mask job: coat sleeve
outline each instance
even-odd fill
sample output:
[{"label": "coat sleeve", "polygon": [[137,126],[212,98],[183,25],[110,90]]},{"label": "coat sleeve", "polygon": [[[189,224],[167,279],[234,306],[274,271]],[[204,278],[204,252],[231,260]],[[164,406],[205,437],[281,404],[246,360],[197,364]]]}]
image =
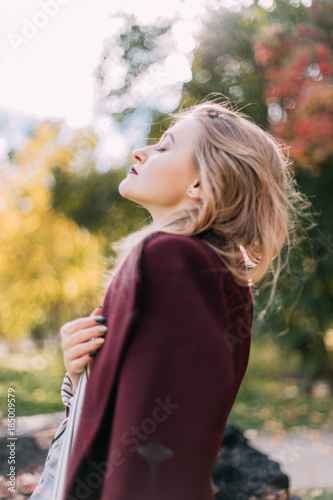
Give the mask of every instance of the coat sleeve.
[{"label": "coat sleeve", "polygon": [[225,340],[225,332],[232,335],[235,328],[228,304],[237,303],[238,316],[247,305],[239,286],[235,288],[218,258],[201,243],[193,243],[190,237],[159,236],[148,243],[143,251],[141,265],[142,279],[138,317],[124,356],[119,376],[109,451],[109,462],[114,463],[113,472],[105,480],[102,498],[114,500],[212,500],[211,473],[221,443],[226,422],[248,362],[249,340],[245,338],[233,351]]}]

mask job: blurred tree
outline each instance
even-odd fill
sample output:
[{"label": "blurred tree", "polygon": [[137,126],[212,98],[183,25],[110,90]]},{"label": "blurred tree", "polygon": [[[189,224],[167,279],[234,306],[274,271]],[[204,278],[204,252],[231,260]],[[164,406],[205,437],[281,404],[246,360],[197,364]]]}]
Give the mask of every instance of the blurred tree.
[{"label": "blurred tree", "polygon": [[240,12],[232,12],[227,9],[213,3],[203,23],[198,46],[195,52],[192,67],[193,76],[191,81],[184,85],[182,104],[186,106],[200,102],[205,99],[207,95],[221,94],[238,108],[245,108],[245,112],[258,123],[264,125],[266,124],[266,108],[263,98],[264,81],[258,69],[254,54],[252,41],[259,28],[265,21],[265,12],[261,9],[245,9]]},{"label": "blurred tree", "polygon": [[61,136],[62,124],[45,122],[37,127],[33,136],[22,149],[11,155],[11,160],[1,164],[0,207],[0,267],[2,271],[0,279],[0,334],[9,340],[27,336],[31,333],[37,339],[58,329],[62,323],[76,317],[88,314],[95,308],[98,300],[97,291],[102,263],[102,255],[110,252],[106,250],[111,241],[128,232],[134,223],[129,210],[122,205],[115,209],[116,186],[120,176],[120,172],[110,172],[104,176],[94,171],[93,153],[97,138],[88,131],[71,132],[73,139],[66,141]]},{"label": "blurred tree", "polygon": [[255,57],[262,70],[265,81],[265,97],[268,108],[268,116],[272,133],[284,140],[291,146],[291,154],[297,165],[310,169],[315,173],[319,165],[325,162],[333,156],[333,144],[331,140],[333,133],[333,106],[332,102],[333,92],[332,86],[333,66],[333,3],[317,0],[309,10],[312,14],[311,19],[293,26],[291,30],[289,25],[277,24],[270,25],[261,32],[255,43]]},{"label": "blurred tree", "polygon": [[[176,44],[172,34],[175,20],[160,18],[155,21],[154,25],[138,25],[134,15],[122,15],[120,27],[110,39],[106,41],[103,55],[95,73],[98,93],[100,97],[97,108],[100,113],[110,115],[123,131],[133,135],[135,139],[141,140],[147,138],[152,120],[152,110],[158,107],[159,102],[163,106],[167,99],[167,81],[170,77],[170,70],[163,65],[176,49]],[[169,91],[175,92],[175,81],[169,81]],[[140,126],[143,134],[137,134],[131,125]],[[179,97],[174,107],[176,107],[181,95],[181,82],[178,86]],[[117,64],[118,70],[114,71],[115,63]]]},{"label": "blurred tree", "polygon": [[[128,136],[129,146],[136,145],[148,138],[156,140],[169,126],[171,119],[167,114],[178,108],[182,95],[183,82],[191,80],[191,71],[192,51],[196,43],[194,33],[198,26],[181,19],[176,15],[173,19],[157,18],[153,25],[139,25],[134,15],[123,15],[119,30],[105,44],[104,53],[96,71],[97,90],[100,96],[97,108],[99,113],[111,116],[118,125],[122,132]],[[121,70],[114,71],[115,62],[120,66]]]},{"label": "blurred tree", "polygon": [[283,349],[297,348],[307,365],[308,373],[312,378],[328,375],[332,369],[329,364],[324,342],[324,333],[333,326],[333,243],[331,238],[333,211],[331,200],[331,187],[333,183],[333,174],[331,166],[333,159],[333,91],[332,87],[333,65],[333,3],[325,0],[314,0],[303,21],[297,24],[273,24],[264,28],[255,41],[255,58],[261,69],[265,82],[265,97],[268,109],[269,128],[273,135],[284,140],[290,147],[290,155],[295,162],[297,179],[302,191],[308,195],[317,214],[318,226],[309,232],[310,241],[306,241],[302,253],[293,252],[291,263],[292,274],[286,279],[281,281],[279,293],[280,301],[280,319],[288,322],[289,333],[279,336]]},{"label": "blurred tree", "polygon": [[[118,190],[118,185],[126,174],[124,168],[116,170],[111,168],[104,173],[99,172],[95,169],[97,161],[95,152],[98,145],[98,137],[89,130],[80,130],[63,144],[58,146],[56,152],[47,160],[54,179],[52,187],[53,208],[58,212],[62,212],[76,222],[79,226],[83,226],[96,235],[99,239],[105,254],[110,254],[110,244],[132,231],[137,230],[148,215],[144,209],[139,210],[134,204],[121,197]],[[57,137],[62,143],[61,127]]]},{"label": "blurred tree", "polygon": [[[159,18],[151,25],[139,25],[134,15],[124,15],[118,31],[106,41],[103,55],[96,71],[97,90],[100,96],[98,108],[100,112],[110,114],[124,132],[132,130],[131,124],[135,123],[133,115],[141,116],[141,126],[147,134],[140,137],[158,138],[169,125],[171,120],[168,113],[201,101],[211,94],[218,93],[223,95],[238,107],[246,108],[246,113],[263,126],[267,126],[266,107],[264,96],[264,80],[254,56],[254,41],[260,29],[274,22],[282,22],[291,28],[308,15],[308,9],[296,1],[280,0],[271,3],[276,7],[266,10],[260,6],[260,1],[249,8],[244,8],[237,12],[233,12],[221,6],[219,1],[211,0],[205,16],[197,17],[190,23],[182,20],[176,16],[172,19]],[[187,55],[182,60],[183,65],[190,63],[192,75],[177,80],[173,79],[173,73],[180,70],[176,67],[180,53]],[[120,69],[115,70],[115,62]]]}]

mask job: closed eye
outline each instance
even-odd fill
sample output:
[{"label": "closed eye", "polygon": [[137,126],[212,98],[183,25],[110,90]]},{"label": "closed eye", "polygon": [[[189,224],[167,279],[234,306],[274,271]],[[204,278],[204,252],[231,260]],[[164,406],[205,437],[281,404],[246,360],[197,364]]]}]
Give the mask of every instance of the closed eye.
[{"label": "closed eye", "polygon": [[167,150],[164,148],[156,148],[154,149],[158,152],[163,152]]}]

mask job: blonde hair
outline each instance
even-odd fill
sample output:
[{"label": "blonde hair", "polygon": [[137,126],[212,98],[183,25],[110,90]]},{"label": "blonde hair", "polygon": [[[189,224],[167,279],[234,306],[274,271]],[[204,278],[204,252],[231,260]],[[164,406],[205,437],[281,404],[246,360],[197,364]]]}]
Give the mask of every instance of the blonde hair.
[{"label": "blonde hair", "polygon": [[[269,135],[252,122],[242,113],[229,109],[224,105],[207,101],[174,115],[174,123],[189,117],[194,117],[200,123],[200,134],[194,145],[193,160],[198,172],[203,196],[197,203],[175,214],[173,220],[161,228],[162,232],[194,236],[206,242],[223,260],[237,283],[245,286],[257,283],[271,270],[273,274],[273,286],[274,290],[282,266],[280,254],[283,246],[291,247],[291,235],[295,228],[297,216],[297,205],[304,203],[304,197],[296,191],[286,149]],[[156,230],[153,224],[123,241],[122,249],[127,253],[139,239]]]}]

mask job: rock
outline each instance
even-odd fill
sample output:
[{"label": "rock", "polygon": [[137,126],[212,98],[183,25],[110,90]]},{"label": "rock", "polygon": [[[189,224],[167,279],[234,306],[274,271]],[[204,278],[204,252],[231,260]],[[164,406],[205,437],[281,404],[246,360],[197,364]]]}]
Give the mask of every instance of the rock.
[{"label": "rock", "polygon": [[289,479],[287,475],[281,472],[278,462],[270,460],[266,455],[248,445],[248,441],[241,430],[232,425],[227,424],[224,434],[222,445],[217,459],[213,473],[213,484],[216,492],[215,496],[216,500],[302,500],[298,497],[289,495]]}]

